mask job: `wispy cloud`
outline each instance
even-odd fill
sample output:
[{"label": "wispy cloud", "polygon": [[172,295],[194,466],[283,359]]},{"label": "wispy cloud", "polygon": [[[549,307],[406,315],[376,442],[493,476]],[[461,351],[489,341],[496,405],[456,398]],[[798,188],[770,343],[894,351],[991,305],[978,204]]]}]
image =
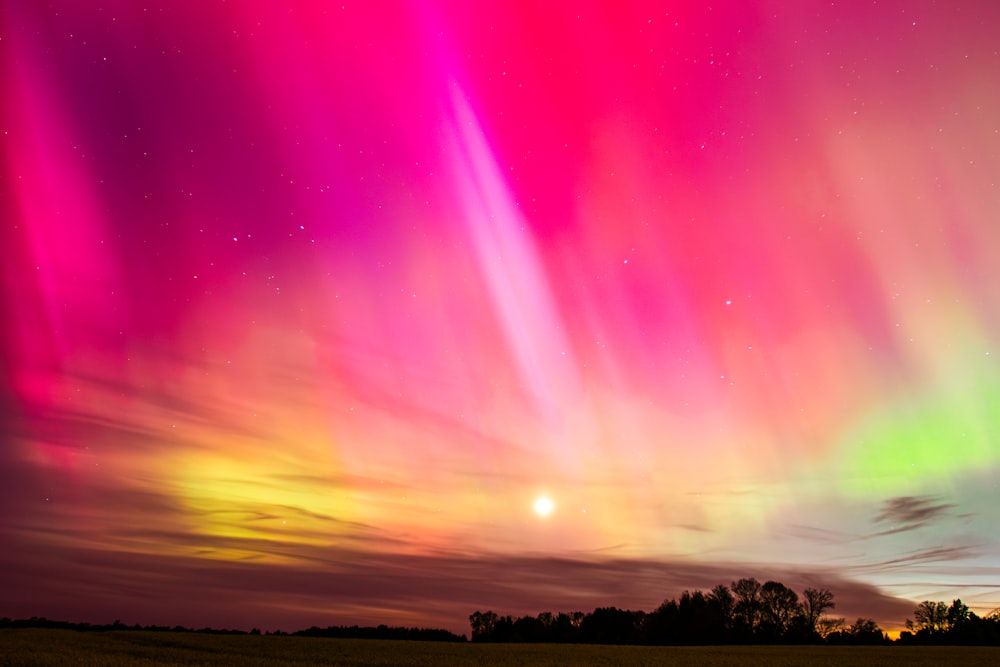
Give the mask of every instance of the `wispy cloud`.
[{"label": "wispy cloud", "polygon": [[909,553],[884,561],[881,565],[888,568],[893,567],[908,566],[920,563],[938,563],[967,560],[978,555],[972,546],[960,545],[959,546],[930,548]]},{"label": "wispy cloud", "polygon": [[873,537],[894,534],[914,530],[922,527],[933,520],[948,516],[950,510],[957,506],[952,503],[943,502],[937,496],[898,496],[885,501],[881,510],[874,520],[876,524],[884,525],[888,527],[872,535]]}]

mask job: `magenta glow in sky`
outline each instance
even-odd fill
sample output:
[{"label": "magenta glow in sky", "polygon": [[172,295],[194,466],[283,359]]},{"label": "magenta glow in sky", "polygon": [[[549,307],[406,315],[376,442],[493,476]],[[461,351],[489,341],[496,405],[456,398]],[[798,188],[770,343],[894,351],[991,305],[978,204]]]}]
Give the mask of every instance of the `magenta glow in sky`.
[{"label": "magenta glow in sky", "polygon": [[651,609],[668,597],[748,575],[834,589],[841,613],[898,627],[919,600],[961,598],[980,612],[1000,606],[998,520],[1000,377],[1000,190],[1000,56],[995,45],[1000,16],[988,3],[557,3],[468,8],[466,3],[14,3],[2,12],[0,258],[3,314],[0,477],[3,615],[195,625],[284,627],[381,622],[465,628],[466,614],[480,607],[515,614],[614,606]]}]

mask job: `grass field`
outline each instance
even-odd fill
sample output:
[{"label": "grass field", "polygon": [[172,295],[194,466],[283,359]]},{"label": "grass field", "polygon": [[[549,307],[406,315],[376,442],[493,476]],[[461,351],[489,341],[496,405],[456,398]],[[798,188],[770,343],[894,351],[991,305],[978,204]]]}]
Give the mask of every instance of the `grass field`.
[{"label": "grass field", "polygon": [[334,639],[280,636],[218,635],[138,631],[84,633],[68,630],[28,629],[0,629],[0,666],[118,666],[239,665],[244,666],[313,665],[360,666],[381,665],[419,666],[432,665],[616,665],[696,667],[763,665],[778,667],[796,665],[863,666],[914,666],[952,664],[960,667],[1000,665],[1000,648],[926,647],[660,647],[443,643]]}]

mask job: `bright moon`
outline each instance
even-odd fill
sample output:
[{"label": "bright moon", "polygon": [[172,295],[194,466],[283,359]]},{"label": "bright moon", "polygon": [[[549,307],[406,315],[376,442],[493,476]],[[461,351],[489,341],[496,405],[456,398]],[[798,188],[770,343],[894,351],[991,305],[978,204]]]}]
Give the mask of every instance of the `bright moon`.
[{"label": "bright moon", "polygon": [[541,516],[549,515],[553,508],[553,502],[547,497],[539,497],[534,504],[534,509],[537,514]]}]

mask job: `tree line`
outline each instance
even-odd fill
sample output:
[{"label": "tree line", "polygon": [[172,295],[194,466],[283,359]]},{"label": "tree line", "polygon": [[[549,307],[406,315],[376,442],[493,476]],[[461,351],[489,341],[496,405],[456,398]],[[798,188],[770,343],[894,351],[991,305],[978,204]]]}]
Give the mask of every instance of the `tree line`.
[{"label": "tree line", "polygon": [[[473,642],[537,642],[673,645],[816,643],[835,644],[886,644],[892,642],[874,620],[863,617],[848,625],[845,618],[826,615],[836,607],[833,593],[828,588],[806,588],[801,596],[779,582],[742,578],[727,586],[721,584],[708,591],[686,591],[677,599],[666,600],[652,613],[604,607],[588,612],[557,613],[544,612],[534,616],[502,616],[492,611],[474,611],[469,617]],[[927,600],[918,605],[896,643],[915,645],[979,645],[1000,646],[1000,610],[981,618],[958,598],[950,604]],[[262,634],[302,636],[441,641],[467,641],[467,637],[442,629],[353,626],[313,627],[288,633],[278,630]],[[0,629],[33,627],[65,629],[87,632],[125,631],[186,632],[261,635],[261,630],[194,629],[181,626],[125,625],[118,620],[110,624],[77,623],[36,617],[18,620],[0,617]]]},{"label": "tree line", "polygon": [[914,618],[906,621],[907,630],[900,633],[899,643],[933,645],[1000,645],[1000,612],[994,612],[983,618],[973,612],[960,599],[956,599],[949,605],[940,601],[923,601],[914,612]]},{"label": "tree line", "polygon": [[[801,596],[780,582],[772,581],[762,583],[751,577],[734,581],[730,586],[718,585],[709,591],[686,591],[677,599],[668,599],[652,612],[603,607],[588,613],[579,612],[561,613],[543,612],[535,616],[504,616],[491,611],[475,611],[469,616],[472,642],[536,642],[667,645],[764,644],[796,643],[873,645],[893,643],[872,618],[857,618],[854,623],[825,614],[835,608],[834,594],[827,588],[806,588]],[[915,611],[900,639],[904,643],[954,643],[1000,645],[1000,617],[977,617],[959,599],[950,606],[943,603],[923,602]]]},{"label": "tree line", "polygon": [[254,628],[249,631],[237,629],[220,629],[207,627],[197,629],[178,625],[172,626],[150,625],[127,625],[118,620],[110,624],[93,624],[85,622],[72,622],[48,619],[43,617],[32,617],[28,619],[12,619],[5,617],[0,619],[0,629],[11,628],[38,628],[72,630],[80,632],[136,631],[153,632],[173,632],[236,635],[270,635],[343,638],[423,641],[456,642],[467,642],[467,637],[442,629],[380,625],[376,626],[329,626],[325,628],[314,626],[307,629],[290,632],[284,632],[280,630],[261,632],[260,628]]}]

